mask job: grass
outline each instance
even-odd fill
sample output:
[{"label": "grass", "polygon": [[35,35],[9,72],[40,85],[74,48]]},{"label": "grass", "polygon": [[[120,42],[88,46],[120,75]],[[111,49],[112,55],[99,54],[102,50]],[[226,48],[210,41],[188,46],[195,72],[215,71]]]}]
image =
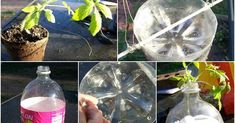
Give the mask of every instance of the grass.
[{"label": "grass", "polygon": [[118,51],[119,53],[125,50],[127,47],[124,40],[125,40],[124,34],[125,36],[125,31],[123,30],[118,30]]},{"label": "grass", "polygon": [[16,13],[15,11],[8,10],[6,11],[2,11],[1,14],[1,20],[7,19],[14,16]]},{"label": "grass", "polygon": [[9,10],[8,10],[6,11],[2,11],[1,14],[6,15],[4,14],[9,15],[13,15],[17,12]]},{"label": "grass", "polygon": [[213,7],[212,8],[213,12],[216,14],[217,14],[227,15],[228,11],[227,8],[227,4],[226,0],[223,0],[222,2],[218,4]]},{"label": "grass", "polygon": [[225,47],[224,39],[226,38],[227,33],[223,31],[217,31],[215,37],[215,39],[217,39],[219,45],[217,46],[221,48]]},{"label": "grass", "polygon": [[[146,59],[144,54],[143,51],[139,50],[136,50],[136,51],[127,55],[121,59],[119,60],[126,61],[147,61],[147,59]],[[118,42],[118,47],[119,45],[118,50],[119,54],[120,53],[125,50],[126,50],[127,46],[125,42],[125,36],[124,38],[125,32],[124,30],[119,30],[118,33],[118,39],[119,37]]]}]

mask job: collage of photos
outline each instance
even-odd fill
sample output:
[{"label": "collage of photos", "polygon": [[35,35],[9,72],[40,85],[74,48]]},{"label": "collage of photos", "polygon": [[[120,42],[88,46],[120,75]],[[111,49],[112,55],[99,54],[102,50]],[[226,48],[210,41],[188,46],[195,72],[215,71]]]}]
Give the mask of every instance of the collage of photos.
[{"label": "collage of photos", "polygon": [[234,80],[235,76],[234,44],[234,0],[1,0],[1,74],[0,87],[1,93],[0,123],[234,123]]}]

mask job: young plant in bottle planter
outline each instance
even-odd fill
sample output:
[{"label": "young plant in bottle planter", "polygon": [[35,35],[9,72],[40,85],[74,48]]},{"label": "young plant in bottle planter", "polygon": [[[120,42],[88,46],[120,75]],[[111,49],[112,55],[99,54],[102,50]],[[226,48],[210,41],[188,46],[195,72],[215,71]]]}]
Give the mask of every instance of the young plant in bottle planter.
[{"label": "young plant in bottle planter", "polygon": [[228,79],[224,71],[218,69],[220,68],[214,65],[205,63],[205,67],[204,69],[200,68],[200,66],[198,62],[194,62],[193,64],[197,67],[196,68],[202,70],[203,71],[199,73],[195,78],[191,73],[191,72],[188,68],[188,66],[192,64],[192,63],[189,64],[183,63],[184,69],[185,67],[186,72],[184,76],[176,76],[171,79],[179,81],[178,85],[182,90],[184,96],[183,100],[172,109],[169,113],[167,117],[166,123],[219,123],[223,123],[223,120],[219,112],[215,107],[208,103],[202,100],[199,95],[200,90],[199,87],[198,83],[200,83],[198,80],[200,76],[204,74],[206,71],[210,73],[211,76],[207,76],[209,77],[213,77],[219,80],[219,84],[217,85],[212,85],[208,83],[205,84],[210,85],[211,89],[210,90],[214,97],[214,99],[218,101],[218,106],[220,111],[222,107],[221,99],[223,94],[230,91],[230,87],[229,82],[226,82]]},{"label": "young plant in bottle planter", "polygon": [[45,8],[49,5],[57,1],[58,0],[43,0],[40,4],[39,2],[35,5],[31,5],[26,7],[21,10],[26,13],[28,14],[26,16],[20,25],[14,25],[7,29],[3,31],[1,38],[2,38],[2,43],[4,44],[14,60],[25,60],[36,61],[43,60],[45,52],[45,49],[48,41],[49,33],[46,29],[39,25],[39,20],[43,13],[49,22],[54,23],[55,23],[55,18],[52,10]]}]

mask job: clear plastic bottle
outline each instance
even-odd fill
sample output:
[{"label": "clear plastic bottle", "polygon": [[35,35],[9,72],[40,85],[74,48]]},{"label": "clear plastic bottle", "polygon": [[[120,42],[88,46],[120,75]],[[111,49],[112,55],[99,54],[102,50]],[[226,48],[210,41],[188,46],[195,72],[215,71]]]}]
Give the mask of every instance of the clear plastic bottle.
[{"label": "clear plastic bottle", "polygon": [[186,85],[184,89],[182,91],[184,95],[184,96],[183,100],[172,109],[169,113],[167,117],[166,123],[224,123],[222,118],[218,110],[212,105],[204,101],[200,98],[199,93],[200,89],[198,87],[198,83],[191,83],[187,85]]},{"label": "clear plastic bottle", "polygon": [[[209,52],[216,32],[217,26],[217,20],[215,15],[211,9],[209,9],[188,20],[158,37],[147,43],[141,47],[149,60],[157,61],[180,61],[184,60],[186,61],[201,60],[205,60]],[[193,13],[205,6],[207,4],[202,0],[147,0],[139,9],[135,17],[134,22],[134,31],[135,35],[139,42],[143,41],[160,31]]]},{"label": "clear plastic bottle", "polygon": [[102,110],[104,116],[108,119],[113,123],[152,123],[155,119],[155,88],[154,84],[151,80],[146,73],[152,74],[147,70],[142,68],[145,64],[132,63],[128,63],[102,62],[93,67],[83,79],[80,85],[80,93],[91,95],[98,99],[98,106],[100,110]]},{"label": "clear plastic bottle", "polygon": [[47,66],[39,66],[37,70],[37,74],[38,74],[37,78],[29,83],[25,88],[21,99],[21,119],[22,123],[64,123],[65,112],[65,108],[66,104],[64,96],[62,89],[55,81],[51,80],[49,75],[50,73],[50,68]]}]

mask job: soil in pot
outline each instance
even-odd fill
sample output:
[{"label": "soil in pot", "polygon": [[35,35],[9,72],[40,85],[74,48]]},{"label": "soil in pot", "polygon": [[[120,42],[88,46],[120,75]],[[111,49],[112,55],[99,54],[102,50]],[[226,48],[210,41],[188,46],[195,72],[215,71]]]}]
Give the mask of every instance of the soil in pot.
[{"label": "soil in pot", "polygon": [[13,60],[32,61],[39,61],[43,60],[45,52],[46,45],[48,41],[49,34],[47,30],[41,26],[36,26],[26,32],[25,30],[23,31],[20,30],[20,25],[14,25],[9,28],[3,31],[1,36],[2,42],[5,46],[10,54],[12,56]]}]

